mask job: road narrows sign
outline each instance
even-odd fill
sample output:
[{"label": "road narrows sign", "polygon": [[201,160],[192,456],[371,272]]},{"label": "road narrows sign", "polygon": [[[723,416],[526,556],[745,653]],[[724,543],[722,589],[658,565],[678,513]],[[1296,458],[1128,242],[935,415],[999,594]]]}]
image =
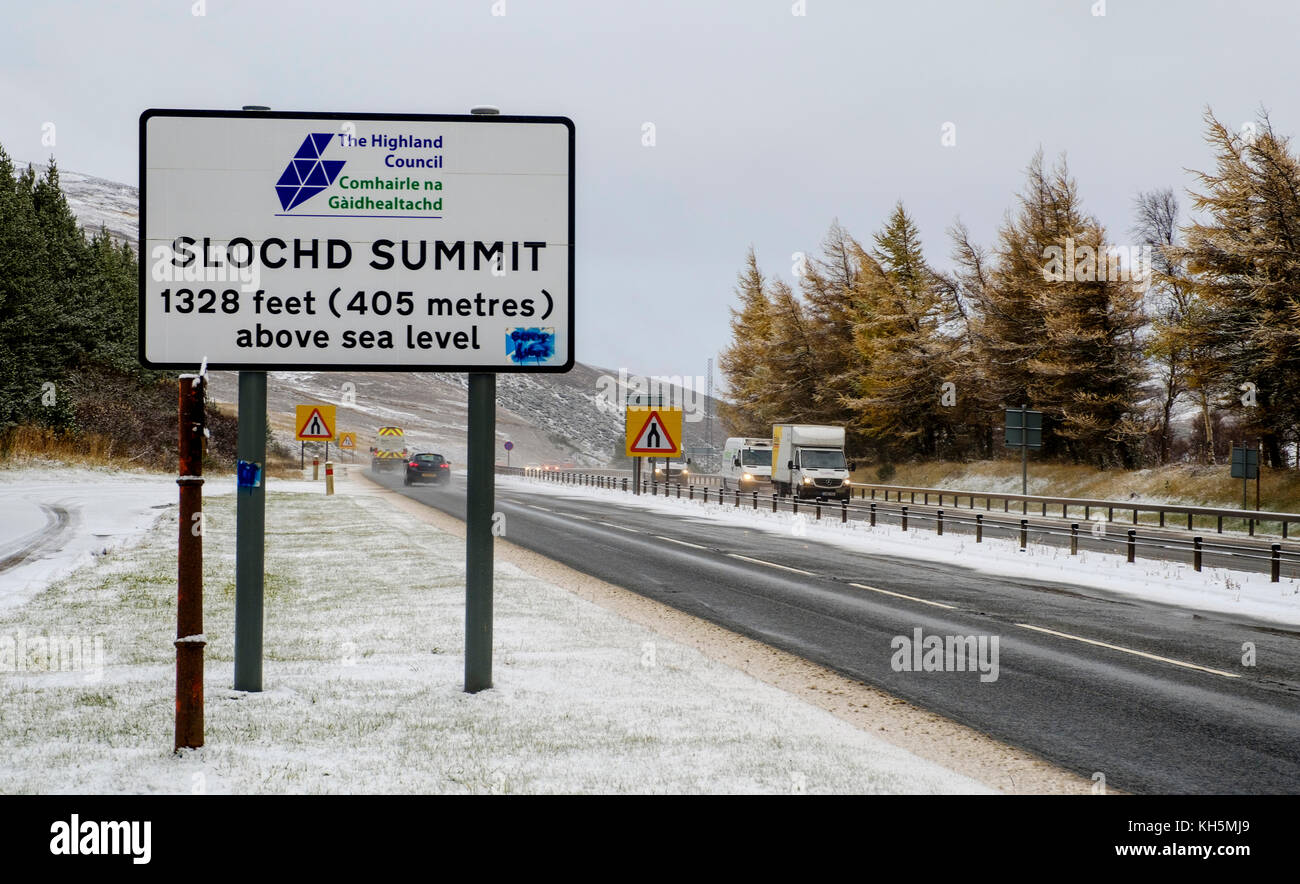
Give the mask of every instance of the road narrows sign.
[{"label": "road narrows sign", "polygon": [[681,409],[657,409],[647,412],[630,408],[627,412],[626,431],[626,452],[629,456],[644,455],[667,457],[681,455],[682,413]]},{"label": "road narrows sign", "polygon": [[336,415],[336,407],[331,405],[296,405],[296,422],[297,430],[296,439],[302,441],[322,440],[329,441],[335,438],[334,430]]},{"label": "road narrows sign", "polygon": [[206,357],[208,368],[510,372],[563,372],[573,367],[574,126],[566,117],[348,114],[259,111],[148,110],[140,117],[140,359],[145,366],[165,369],[195,366]]},{"label": "road narrows sign", "polygon": [[340,449],[355,449],[356,445],[356,436],[354,432],[338,433],[338,445]]}]

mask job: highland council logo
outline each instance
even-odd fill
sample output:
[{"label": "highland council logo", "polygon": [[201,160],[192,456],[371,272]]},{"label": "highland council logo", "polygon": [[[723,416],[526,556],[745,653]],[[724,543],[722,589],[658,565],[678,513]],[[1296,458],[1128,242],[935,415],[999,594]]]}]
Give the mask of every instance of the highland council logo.
[{"label": "highland council logo", "polygon": [[323,155],[332,137],[330,133],[313,133],[308,135],[276,184],[275,188],[283,210],[289,212],[334,183],[346,161],[324,159]]}]

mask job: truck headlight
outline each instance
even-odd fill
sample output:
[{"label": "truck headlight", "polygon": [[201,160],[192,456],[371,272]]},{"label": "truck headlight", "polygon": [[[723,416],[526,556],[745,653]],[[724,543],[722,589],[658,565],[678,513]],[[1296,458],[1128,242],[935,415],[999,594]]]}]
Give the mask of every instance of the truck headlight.
[{"label": "truck headlight", "polygon": [[806,485],[808,484],[812,484],[812,479],[806,476],[802,478],[802,483]]},{"label": "truck headlight", "polygon": [[748,473],[744,473],[742,477],[743,481],[753,481],[753,476]]}]

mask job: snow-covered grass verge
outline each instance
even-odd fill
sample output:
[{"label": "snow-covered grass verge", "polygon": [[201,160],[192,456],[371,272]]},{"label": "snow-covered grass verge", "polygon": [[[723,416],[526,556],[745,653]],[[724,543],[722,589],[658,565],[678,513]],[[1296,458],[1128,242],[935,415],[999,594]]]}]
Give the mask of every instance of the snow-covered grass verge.
[{"label": "snow-covered grass verge", "polygon": [[496,566],[495,688],[472,696],[463,692],[464,543],[388,506],[381,496],[348,496],[345,481],[339,495],[270,493],[267,508],[265,692],[249,694],[232,691],[234,497],[226,494],[205,501],[206,747],[177,756],[172,754],[175,610],[175,509],[170,507],[137,545],[111,552],[54,584],[19,609],[0,613],[0,669],[6,637],[61,636],[102,639],[103,664],[76,671],[0,671],[0,793],[550,793],[591,792],[930,793],[987,791],[982,785],[902,751],[830,715],[502,562]]},{"label": "snow-covered grass verge", "polygon": [[972,535],[950,532],[938,537],[931,522],[918,522],[908,531],[881,522],[873,529],[863,520],[840,524],[838,505],[825,508],[822,521],[786,510],[774,514],[760,502],[759,510],[718,504],[715,494],[707,505],[700,500],[654,497],[581,486],[567,486],[528,478],[498,476],[498,486],[526,492],[599,500],[647,509],[677,517],[705,519],[749,528],[788,534],[797,530],[804,542],[823,542],[873,555],[886,555],[952,564],[1003,577],[1066,584],[1198,610],[1240,614],[1282,624],[1300,625],[1300,580],[1286,576],[1278,583],[1270,583],[1270,575],[1207,567],[1198,573],[1188,564],[1142,558],[1140,549],[1136,563],[1129,565],[1122,554],[1082,551],[1071,557],[1066,549],[1032,542],[1021,552],[1015,540],[988,536],[978,545]]}]

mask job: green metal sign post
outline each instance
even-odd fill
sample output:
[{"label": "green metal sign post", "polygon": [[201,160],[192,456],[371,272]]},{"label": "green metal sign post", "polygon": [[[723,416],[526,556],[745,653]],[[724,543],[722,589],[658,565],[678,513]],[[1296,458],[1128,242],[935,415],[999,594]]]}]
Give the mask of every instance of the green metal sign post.
[{"label": "green metal sign post", "polygon": [[1038,449],[1042,447],[1042,412],[1027,410],[1027,405],[1023,404],[1019,409],[1005,409],[1005,444],[1009,447],[1020,447],[1022,456],[1022,495],[1027,495],[1027,451],[1031,448]]}]

